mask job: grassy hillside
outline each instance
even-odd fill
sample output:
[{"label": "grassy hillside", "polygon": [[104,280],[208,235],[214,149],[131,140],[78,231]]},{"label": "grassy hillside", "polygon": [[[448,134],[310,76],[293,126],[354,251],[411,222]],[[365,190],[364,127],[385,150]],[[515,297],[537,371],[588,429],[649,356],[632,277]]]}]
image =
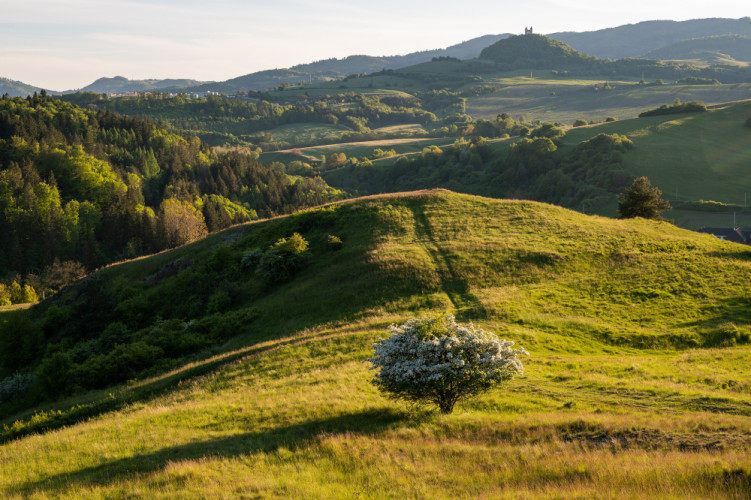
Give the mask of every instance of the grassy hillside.
[{"label": "grassy hillside", "polygon": [[[123,303],[125,289],[142,288],[148,307],[157,307],[165,320],[200,290],[187,277],[223,257],[226,266],[249,248],[262,247],[297,230],[312,243],[309,264],[288,282],[263,285],[251,270],[227,272],[225,278],[239,287],[230,310],[256,308],[256,317],[233,330],[236,336],[168,372],[69,398],[5,418],[4,438],[40,431],[0,445],[0,492],[6,498],[74,496],[84,498],[129,496],[172,497],[304,496],[313,498],[407,496],[446,498],[459,496],[672,497],[742,498],[748,493],[751,423],[749,322],[747,286],[751,273],[747,248],[652,221],[622,221],[585,216],[549,205],[463,196],[439,191],[366,199],[233,228],[202,241],[150,258],[109,267],[56,299],[61,306],[98,281],[100,292]],[[363,361],[388,323],[445,309],[515,341],[532,353],[525,376],[476,400],[451,416],[412,414],[380,397],[368,382],[372,375]],[[344,246],[336,252],[324,243],[328,234],[340,235]],[[30,310],[33,318],[51,310],[49,304]],[[215,275],[203,273],[194,279],[211,282]]]},{"label": "grassy hillside", "polygon": [[[646,175],[672,199],[677,186],[679,201],[712,200],[743,207],[744,203],[744,194],[751,190],[751,178],[748,171],[748,159],[751,154],[751,129],[744,124],[751,115],[751,101],[744,102],[717,106],[709,112],[627,120],[599,125],[596,129],[604,132],[625,134],[634,141],[635,148],[624,157],[624,167],[635,176]],[[591,135],[595,128],[585,129],[571,129],[566,139],[574,142]]]}]

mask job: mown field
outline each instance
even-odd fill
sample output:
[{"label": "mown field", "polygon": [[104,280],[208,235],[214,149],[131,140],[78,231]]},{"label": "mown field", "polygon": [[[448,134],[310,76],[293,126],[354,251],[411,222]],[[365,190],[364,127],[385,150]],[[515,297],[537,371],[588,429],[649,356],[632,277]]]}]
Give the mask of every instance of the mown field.
[{"label": "mown field", "polygon": [[[289,281],[261,289],[251,273],[236,276],[242,299],[234,307],[257,306],[259,317],[237,331],[238,336],[170,372],[98,391],[86,392],[6,418],[0,454],[0,495],[9,498],[95,498],[378,497],[747,498],[751,481],[750,312],[748,297],[751,257],[747,248],[650,220],[623,221],[582,215],[550,205],[462,196],[440,191],[372,198],[234,228],[197,243],[151,258],[111,267],[101,273],[105,291],[123,289],[173,262],[200,263],[224,246],[234,253],[297,230],[312,243],[310,264]],[[371,344],[386,333],[386,326],[412,317],[447,310],[530,350],[525,375],[447,415],[418,413],[383,398],[369,382]],[[339,234],[345,245],[331,253],[317,243],[326,234]],[[190,293],[173,286],[180,274],[155,283],[155,292]],[[185,302],[189,296],[173,295],[172,303]]]}]

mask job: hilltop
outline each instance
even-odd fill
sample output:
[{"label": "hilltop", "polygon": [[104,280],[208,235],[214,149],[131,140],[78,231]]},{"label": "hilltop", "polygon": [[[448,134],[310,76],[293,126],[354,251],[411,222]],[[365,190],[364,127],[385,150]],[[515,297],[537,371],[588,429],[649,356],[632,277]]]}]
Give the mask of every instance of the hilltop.
[{"label": "hilltop", "polygon": [[589,64],[594,62],[594,58],[588,56],[555,39],[537,34],[514,36],[501,40],[486,48],[480,53],[480,58],[490,60],[509,69],[525,69],[529,68],[544,69],[570,68]]},{"label": "hilltop", "polygon": [[[154,497],[258,494],[331,496],[403,494],[408,496],[550,494],[589,496],[606,493],[644,496],[657,491],[678,496],[698,491],[709,496],[739,496],[747,484],[751,405],[748,394],[749,318],[745,289],[750,277],[746,248],[656,222],[593,217],[534,202],[497,200],[433,191],[362,199],[232,228],[171,252],[106,268],[28,312],[1,313],[0,320],[44,328],[38,333],[1,329],[5,344],[14,336],[39,339],[18,344],[57,361],[44,363],[42,386],[77,392],[77,396],[10,417],[7,402],[4,438],[39,433],[0,445],[0,489],[5,497],[75,495],[81,498],[138,494]],[[530,351],[526,376],[484,396],[450,417],[412,416],[374,393],[365,359],[388,323],[445,309],[515,341]],[[246,251],[264,248],[296,231],[311,243],[308,263],[286,282],[266,283],[243,260]],[[450,467],[454,472],[437,490],[429,471]],[[338,250],[328,244],[328,234],[343,241]],[[141,374],[150,378],[109,385]],[[104,389],[88,392],[79,383]]]}]

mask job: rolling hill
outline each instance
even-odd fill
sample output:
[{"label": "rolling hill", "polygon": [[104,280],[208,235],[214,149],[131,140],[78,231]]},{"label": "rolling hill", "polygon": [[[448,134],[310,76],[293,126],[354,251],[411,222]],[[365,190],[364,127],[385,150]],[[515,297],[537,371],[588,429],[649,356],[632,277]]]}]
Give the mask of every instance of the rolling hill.
[{"label": "rolling hill", "polygon": [[[750,273],[747,248],[652,221],[604,219],[534,202],[497,200],[433,191],[361,199],[233,228],[177,250],[106,268],[30,311],[0,312],[2,339],[22,334],[7,325],[38,325],[47,353],[61,363],[46,364],[39,377],[55,369],[64,377],[43,383],[72,382],[73,396],[20,411],[24,395],[3,404],[0,491],[5,498],[72,496],[83,498],[129,496],[168,497],[307,496],[315,498],[399,496],[580,496],[676,496],[741,497],[748,491],[751,405],[748,388],[751,322],[746,291]],[[472,402],[451,416],[414,414],[376,394],[365,359],[388,324],[444,309],[517,342],[531,352],[524,376]],[[267,246],[297,231],[311,243],[308,264],[289,280],[265,284],[243,260],[246,251]],[[102,389],[83,391],[83,365],[110,355],[89,383]],[[197,341],[227,321],[237,323],[208,346]],[[100,329],[77,330],[88,312],[98,314]],[[142,363],[159,348],[163,359],[150,367]],[[113,387],[105,381],[114,374],[133,380]],[[211,296],[234,288],[224,306]],[[326,243],[332,233],[344,242],[338,251]],[[178,346],[193,345],[193,354],[174,354]],[[453,472],[436,484],[437,473],[448,468]]]},{"label": "rolling hill", "polygon": [[595,59],[572,48],[564,43],[549,37],[537,34],[513,36],[501,40],[482,50],[480,58],[492,61],[510,69],[549,69],[568,68],[591,65]]}]

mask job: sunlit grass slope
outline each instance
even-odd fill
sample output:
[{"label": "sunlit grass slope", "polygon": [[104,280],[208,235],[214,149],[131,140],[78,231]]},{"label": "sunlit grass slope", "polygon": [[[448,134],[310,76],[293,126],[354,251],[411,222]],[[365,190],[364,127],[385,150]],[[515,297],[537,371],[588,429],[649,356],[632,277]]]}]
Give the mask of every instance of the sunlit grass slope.
[{"label": "sunlit grass slope", "polygon": [[[586,216],[552,206],[522,201],[500,201],[436,191],[364,199],[228,230],[203,241],[151,258],[111,267],[100,274],[107,283],[137,282],[172,263],[200,262],[224,245],[237,252],[298,232],[311,241],[312,261],[288,282],[260,289],[251,273],[238,276],[238,286],[246,286],[236,307],[257,306],[260,315],[214,354],[168,373],[46,406],[46,413],[9,419],[6,433],[35,427],[40,432],[0,444],[0,497],[158,498],[235,497],[375,498],[538,497],[613,498],[747,498],[751,481],[751,350],[749,346],[751,254],[746,248],[649,220],[624,221]],[[367,356],[389,323],[443,309],[519,343],[531,352],[525,375],[448,415],[415,415],[381,397],[369,383]],[[331,252],[319,240],[328,233],[342,237],[343,249]]]}]

